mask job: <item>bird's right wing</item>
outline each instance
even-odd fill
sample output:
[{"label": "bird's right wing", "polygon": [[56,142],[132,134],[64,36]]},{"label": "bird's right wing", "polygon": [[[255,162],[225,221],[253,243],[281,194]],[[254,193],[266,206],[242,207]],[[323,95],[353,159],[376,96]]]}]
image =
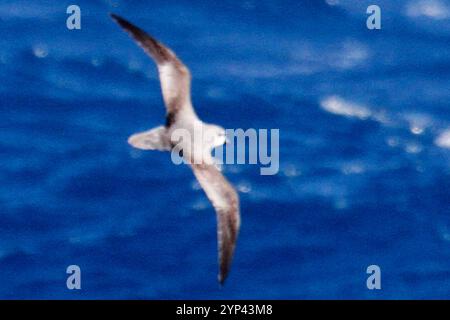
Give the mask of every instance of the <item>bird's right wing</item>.
[{"label": "bird's right wing", "polygon": [[167,126],[170,126],[177,116],[178,112],[193,112],[190,95],[190,88],[191,76],[189,70],[177,57],[173,51],[146,33],[146,32],[117,15],[111,13],[111,17],[134,39],[155,62],[158,68],[163,97],[167,110]]},{"label": "bird's right wing", "polygon": [[214,165],[204,164],[190,164],[196,177],[216,211],[218,224],[217,228],[219,257],[219,282],[223,283],[229,271],[231,264],[240,227],[239,198],[237,192]]}]

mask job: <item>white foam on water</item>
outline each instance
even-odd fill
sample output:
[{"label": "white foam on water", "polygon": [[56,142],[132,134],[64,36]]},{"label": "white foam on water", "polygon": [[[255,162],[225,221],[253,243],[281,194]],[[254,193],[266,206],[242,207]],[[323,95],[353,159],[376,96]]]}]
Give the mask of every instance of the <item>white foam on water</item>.
[{"label": "white foam on water", "polygon": [[326,0],[326,2],[328,5],[333,6],[339,5],[339,0]]},{"label": "white foam on water", "polygon": [[348,200],[343,197],[339,197],[334,201],[334,205],[335,209],[341,210],[344,209],[348,208],[349,205]]},{"label": "white foam on water", "polygon": [[370,52],[368,48],[360,42],[356,41],[346,41],[343,45],[337,52],[336,54],[331,56],[329,60],[330,65],[338,69],[343,69],[345,70],[354,68],[363,65],[370,57]]},{"label": "white foam on water", "polygon": [[296,177],[301,175],[302,173],[300,169],[294,164],[289,164],[282,168],[282,170],[283,174],[287,177]]},{"label": "white foam on water", "polygon": [[431,126],[433,121],[432,120],[428,115],[422,114],[408,114],[404,116],[404,117],[409,126],[409,129],[412,134],[416,135],[420,135],[424,133],[426,129],[427,129]]},{"label": "white foam on water", "polygon": [[201,211],[207,209],[209,206],[208,202],[204,199],[197,199],[192,205],[192,209],[196,211]]},{"label": "white foam on water", "polygon": [[91,64],[95,67],[100,67],[103,63],[102,59],[94,57],[94,58],[91,59]]},{"label": "white foam on water", "polygon": [[201,186],[199,182],[197,180],[193,180],[191,184],[191,189],[194,190],[201,190]]},{"label": "white foam on water", "polygon": [[434,140],[435,144],[439,147],[447,149],[450,149],[450,129],[448,129],[444,131]]},{"label": "white foam on water", "polygon": [[216,99],[223,99],[226,97],[226,93],[225,92],[222,88],[218,87],[211,87],[207,89],[206,94],[209,98]]},{"label": "white foam on water", "polygon": [[347,163],[343,165],[341,169],[342,173],[346,175],[356,174],[360,174],[364,173],[366,169],[363,163]]},{"label": "white foam on water", "polygon": [[142,157],[143,156],[143,152],[140,150],[133,148],[134,149],[130,149],[129,153],[130,157],[134,159],[138,159]]},{"label": "white foam on water", "polygon": [[387,146],[388,144],[390,148],[391,147],[394,148],[399,146],[400,142],[400,141],[399,137],[393,136],[391,136],[386,139]]},{"label": "white foam on water", "polygon": [[450,8],[441,1],[435,0],[421,0],[419,1],[413,1],[408,4],[406,8],[406,15],[412,18],[423,17],[429,18],[437,20],[441,20],[450,18]]},{"label": "white foam on water", "polygon": [[239,192],[243,193],[247,193],[251,192],[252,188],[251,184],[250,183],[246,181],[241,181],[243,182],[238,183],[237,188]]},{"label": "white foam on water", "polygon": [[404,148],[406,152],[412,154],[416,154],[420,153],[423,149],[423,147],[421,144],[414,142],[409,142],[408,144],[407,142]]},{"label": "white foam on water", "polygon": [[369,108],[365,106],[350,102],[345,100],[338,96],[335,95],[324,98],[320,103],[320,107],[327,112],[348,117],[355,117],[364,120],[368,119],[372,114]]},{"label": "white foam on water", "polygon": [[132,59],[128,61],[128,70],[133,72],[140,71],[142,67],[142,65],[139,60],[134,59]]},{"label": "white foam on water", "polygon": [[38,44],[38,45],[33,46],[32,50],[34,55],[38,58],[44,58],[48,56],[49,52],[47,46],[42,44]]}]

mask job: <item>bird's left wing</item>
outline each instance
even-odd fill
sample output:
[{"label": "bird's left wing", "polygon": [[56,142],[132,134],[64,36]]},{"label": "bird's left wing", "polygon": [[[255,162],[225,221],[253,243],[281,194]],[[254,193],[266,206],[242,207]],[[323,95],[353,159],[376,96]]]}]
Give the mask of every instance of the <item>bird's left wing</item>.
[{"label": "bird's left wing", "polygon": [[190,164],[196,177],[216,211],[218,224],[217,229],[219,257],[219,282],[223,283],[230,269],[240,225],[239,198],[237,192],[214,165],[204,164]]},{"label": "bird's left wing", "polygon": [[180,112],[191,115],[195,114],[191,103],[190,92],[191,75],[189,70],[180,60],[171,49],[155,39],[144,31],[118,15],[111,14],[111,16],[137,43],[155,62],[158,68],[163,97],[167,110],[167,126],[170,126]]}]

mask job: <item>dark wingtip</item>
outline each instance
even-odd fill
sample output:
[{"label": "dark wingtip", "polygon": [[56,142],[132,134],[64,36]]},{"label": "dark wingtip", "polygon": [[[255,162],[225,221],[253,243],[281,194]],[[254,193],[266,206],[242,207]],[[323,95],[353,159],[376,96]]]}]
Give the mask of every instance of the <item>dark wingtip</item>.
[{"label": "dark wingtip", "polygon": [[116,21],[122,19],[121,17],[113,13],[109,13],[110,17],[114,20]]},{"label": "dark wingtip", "polygon": [[228,276],[228,271],[227,269],[223,269],[219,271],[218,277],[218,281],[221,287],[222,286],[223,286]]},{"label": "dark wingtip", "polygon": [[227,276],[224,276],[221,274],[218,275],[218,281],[221,288],[224,284],[226,277]]},{"label": "dark wingtip", "polygon": [[121,17],[113,13],[110,13],[110,17],[117,23],[124,28],[130,27],[131,25],[128,21]]},{"label": "dark wingtip", "polygon": [[120,17],[113,13],[109,13],[109,16],[115,21],[117,21]]}]

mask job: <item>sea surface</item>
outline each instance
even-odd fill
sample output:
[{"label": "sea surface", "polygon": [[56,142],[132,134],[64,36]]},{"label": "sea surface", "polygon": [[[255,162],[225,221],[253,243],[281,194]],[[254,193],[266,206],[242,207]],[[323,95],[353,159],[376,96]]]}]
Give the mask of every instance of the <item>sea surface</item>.
[{"label": "sea surface", "polygon": [[[450,298],[450,0],[371,1],[332,0],[258,1],[180,1],[162,0],[142,1],[96,0],[56,1],[0,0],[0,299],[399,299]],[[240,192],[242,227],[231,272],[223,288],[217,282],[216,216],[188,166],[172,164],[169,153],[138,151],[127,145],[128,135],[163,124],[165,114],[155,65],[109,17],[109,11],[124,16],[170,46],[189,67],[193,75],[192,98],[198,114],[205,121],[231,128],[280,129],[279,174],[263,177],[258,164],[223,165],[223,172]],[[66,28],[67,7],[73,3],[81,7],[81,31]],[[372,3],[381,6],[381,30],[368,30],[366,8]],[[78,265],[81,269],[81,290],[67,290],[67,266]],[[370,264],[381,268],[381,290],[368,290],[366,283]]]}]

